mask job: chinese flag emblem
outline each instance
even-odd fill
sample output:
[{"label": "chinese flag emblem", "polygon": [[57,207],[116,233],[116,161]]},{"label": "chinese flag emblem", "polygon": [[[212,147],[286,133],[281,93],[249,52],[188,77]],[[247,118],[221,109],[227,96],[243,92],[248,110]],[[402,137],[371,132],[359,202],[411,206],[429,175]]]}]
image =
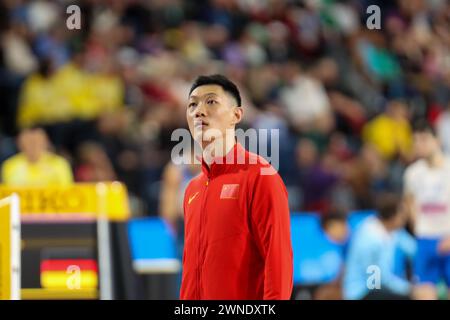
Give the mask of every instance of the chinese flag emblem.
[{"label": "chinese flag emblem", "polygon": [[239,194],[239,184],[224,184],[221,191],[220,198],[221,199],[237,199]]}]

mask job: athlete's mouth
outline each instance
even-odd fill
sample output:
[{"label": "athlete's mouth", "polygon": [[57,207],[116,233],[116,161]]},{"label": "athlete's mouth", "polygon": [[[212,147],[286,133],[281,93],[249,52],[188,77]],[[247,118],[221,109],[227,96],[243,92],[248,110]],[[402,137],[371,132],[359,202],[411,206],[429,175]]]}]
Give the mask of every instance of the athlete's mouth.
[{"label": "athlete's mouth", "polygon": [[202,120],[195,120],[194,122],[194,126],[195,128],[199,128],[201,129],[206,127],[207,125],[208,127],[208,123]]}]

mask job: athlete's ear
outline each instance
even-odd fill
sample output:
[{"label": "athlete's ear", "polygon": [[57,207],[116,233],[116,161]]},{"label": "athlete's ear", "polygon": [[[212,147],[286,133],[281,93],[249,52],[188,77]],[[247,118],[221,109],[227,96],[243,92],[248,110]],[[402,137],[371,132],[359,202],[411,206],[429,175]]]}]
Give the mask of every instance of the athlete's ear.
[{"label": "athlete's ear", "polygon": [[235,125],[241,122],[243,115],[243,108],[241,107],[236,107],[238,106],[234,107],[233,108],[233,120],[232,124]]}]

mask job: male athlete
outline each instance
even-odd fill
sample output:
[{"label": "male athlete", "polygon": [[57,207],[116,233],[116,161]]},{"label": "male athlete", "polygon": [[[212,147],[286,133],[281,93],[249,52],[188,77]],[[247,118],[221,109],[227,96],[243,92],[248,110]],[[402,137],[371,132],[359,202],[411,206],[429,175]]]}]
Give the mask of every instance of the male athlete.
[{"label": "male athlete", "polygon": [[185,227],[185,245],[183,259],[183,273],[180,294],[180,299],[234,299],[239,300],[290,299],[293,283],[293,269],[289,211],[287,191],[281,178],[270,165],[262,158],[245,150],[235,139],[235,125],[241,121],[243,114],[240,94],[236,86],[222,75],[198,76],[190,91],[186,115],[191,134],[202,150],[202,172],[190,182],[185,193],[184,205]]},{"label": "male athlete", "polygon": [[404,176],[405,198],[412,215],[413,229],[418,240],[417,245],[417,252],[414,264],[414,272],[417,283],[417,299],[437,299],[436,284],[443,280],[450,286],[450,159],[444,155],[434,130],[425,120],[415,124],[414,133],[414,141],[416,153],[420,159],[408,167]]}]

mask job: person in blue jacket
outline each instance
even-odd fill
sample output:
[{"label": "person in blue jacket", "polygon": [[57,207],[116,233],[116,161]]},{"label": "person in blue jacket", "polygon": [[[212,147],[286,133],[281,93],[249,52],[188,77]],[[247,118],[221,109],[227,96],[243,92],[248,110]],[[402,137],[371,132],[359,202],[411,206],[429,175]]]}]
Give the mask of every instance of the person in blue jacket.
[{"label": "person in blue jacket", "polygon": [[377,202],[377,215],[369,217],[362,222],[353,235],[349,246],[343,282],[343,295],[345,299],[379,299],[383,300],[394,299],[412,299],[415,295],[413,285],[405,278],[400,275],[396,271],[395,259],[397,250],[401,250],[406,257],[412,258],[416,249],[415,239],[403,229],[407,220],[407,213],[402,202],[395,194],[382,194]]}]

